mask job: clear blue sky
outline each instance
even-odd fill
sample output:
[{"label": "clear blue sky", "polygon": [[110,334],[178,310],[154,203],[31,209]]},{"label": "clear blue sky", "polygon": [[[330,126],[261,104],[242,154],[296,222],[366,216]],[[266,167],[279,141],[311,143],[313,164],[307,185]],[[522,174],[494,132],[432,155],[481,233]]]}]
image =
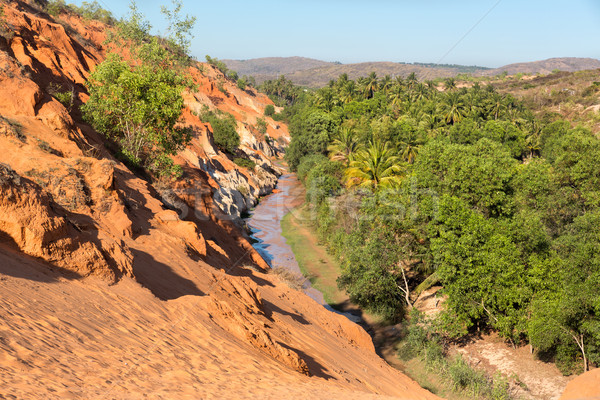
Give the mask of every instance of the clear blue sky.
[{"label": "clear blue sky", "polygon": [[[201,60],[207,54],[222,59],[244,59],[275,56],[302,56],[344,63],[370,61],[439,62],[496,67],[515,62],[532,61],[555,57],[585,57],[600,58],[600,0],[499,0],[412,0],[311,0],[201,1],[183,0],[186,13],[198,17],[191,52]],[[170,0],[139,0],[138,7],[159,33],[164,27],[159,10],[161,4],[170,5]],[[125,15],[128,9],[128,0],[97,0],[118,17]],[[473,30],[461,41],[462,37],[475,26]],[[81,4],[81,0],[70,0],[76,4]],[[477,22],[489,12],[487,16],[476,26]]]}]

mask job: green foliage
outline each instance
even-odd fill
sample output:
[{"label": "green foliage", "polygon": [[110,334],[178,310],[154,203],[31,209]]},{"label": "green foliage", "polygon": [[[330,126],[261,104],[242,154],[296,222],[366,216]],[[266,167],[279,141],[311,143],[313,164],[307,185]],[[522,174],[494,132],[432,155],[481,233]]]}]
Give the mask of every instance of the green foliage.
[{"label": "green foliage", "polygon": [[49,0],[45,8],[46,12],[51,15],[57,17],[60,13],[64,12],[68,12],[68,7],[64,0]]},{"label": "green foliage", "polygon": [[252,170],[255,168],[256,164],[255,162],[249,159],[237,157],[232,161],[239,166]]},{"label": "green foliage", "polygon": [[137,8],[136,2],[132,0],[129,6],[129,13],[127,18],[120,21],[117,25],[117,37],[109,37],[109,41],[113,40],[119,43],[120,45],[125,46],[127,41],[132,41],[135,46],[139,46],[150,38],[150,34],[151,26],[144,16]]},{"label": "green foliage", "polygon": [[[310,203],[318,206],[326,199],[335,196],[341,191],[342,187],[340,183],[341,169],[341,165],[324,157],[307,169],[304,163],[303,172],[306,172],[305,176],[306,194],[306,198]],[[303,166],[302,162],[300,166]]]},{"label": "green foliage", "polygon": [[314,154],[306,156],[301,159],[297,169],[297,176],[299,180],[305,183],[305,180],[311,170],[316,166],[329,160],[324,155],[318,154]]},{"label": "green foliage", "polygon": [[[587,129],[575,128],[552,113],[538,120],[520,101],[489,86],[458,89],[454,80],[446,80],[447,91],[437,92],[438,82],[419,82],[416,76],[394,79],[373,75],[353,81],[344,74],[324,88],[309,92],[290,86],[284,77],[264,84],[263,90],[278,104],[287,106],[281,114],[288,122],[292,139],[285,158],[305,184],[320,238],[343,267],[338,282],[358,306],[393,320],[403,317],[426,284],[440,283],[446,296],[445,310],[438,318],[440,332],[452,338],[491,327],[513,344],[531,342],[538,350],[554,357],[559,367],[570,368],[575,360],[581,367],[600,364],[600,301],[598,297],[600,239],[593,228],[600,224],[600,140]],[[458,386],[482,380],[467,371],[461,361],[456,361],[452,371]],[[423,353],[434,360],[440,353],[434,343]]]},{"label": "green foliage", "polygon": [[267,126],[266,121],[262,118],[257,118],[256,123],[256,127],[259,133],[264,135],[265,134],[267,133]]},{"label": "green foliage", "polygon": [[295,171],[302,157],[306,155],[318,153],[325,154],[331,136],[335,129],[335,125],[331,116],[321,111],[315,111],[307,110],[293,117],[289,127],[293,140],[286,152],[286,158],[291,169]]},{"label": "green foliage", "polygon": [[507,379],[499,374],[492,377],[487,375],[485,371],[473,368],[459,355],[451,357],[447,355],[440,335],[434,329],[430,320],[426,319],[418,311],[413,311],[402,342],[397,353],[400,358],[407,361],[414,358],[419,358],[424,362],[427,369],[440,375],[452,388],[454,392],[469,395],[479,399],[502,400],[514,399]]},{"label": "green foliage", "polygon": [[238,88],[242,90],[245,90],[248,85],[246,80],[242,78],[240,79],[238,79],[236,83]]},{"label": "green foliage", "polygon": [[54,97],[70,112],[74,104],[75,96],[73,89],[69,90],[65,90],[59,85],[51,83],[48,87],[48,93]]},{"label": "green foliage", "polygon": [[188,130],[178,126],[184,106],[182,93],[186,85],[186,80],[171,70],[144,64],[139,66],[131,66],[117,55],[113,54],[95,70],[87,82],[90,98],[82,108],[85,118],[97,130],[118,144],[123,157],[132,165],[146,167],[158,174],[163,174],[165,167],[172,163],[162,156],[174,154],[186,144],[189,139]]},{"label": "green foliage", "polygon": [[100,4],[96,1],[89,2],[85,1],[79,6],[72,4],[68,4],[63,0],[49,0],[45,6],[45,11],[52,16],[57,17],[62,13],[72,13],[80,16],[85,19],[99,21],[111,25],[115,24],[115,20],[111,12],[102,8]]},{"label": "green foliage", "polygon": [[167,32],[166,36],[170,47],[178,54],[181,59],[186,59],[190,49],[191,41],[193,37],[192,31],[196,21],[196,17],[186,15],[184,18],[181,14],[183,5],[181,0],[172,0],[173,9],[171,10],[164,6],[161,6],[161,13],[165,16],[167,23]]},{"label": "green foliage", "polygon": [[225,75],[227,77],[229,71],[225,63],[221,61],[216,58],[213,58],[208,55],[205,56],[205,57],[208,64],[212,65]]},{"label": "green foliage", "polygon": [[235,119],[232,115],[219,113],[220,114],[215,114],[214,112],[206,110],[200,116],[201,120],[211,124],[213,135],[213,139],[216,146],[222,151],[234,154],[240,143],[240,138],[237,132],[237,123]]},{"label": "green foliage", "polygon": [[272,117],[275,113],[275,109],[273,105],[270,104],[266,106],[264,110],[264,115],[267,116]]},{"label": "green foliage", "polygon": [[289,80],[282,75],[276,80],[267,80],[260,85],[259,90],[268,95],[278,106],[293,105],[301,96],[301,89],[297,87]]}]

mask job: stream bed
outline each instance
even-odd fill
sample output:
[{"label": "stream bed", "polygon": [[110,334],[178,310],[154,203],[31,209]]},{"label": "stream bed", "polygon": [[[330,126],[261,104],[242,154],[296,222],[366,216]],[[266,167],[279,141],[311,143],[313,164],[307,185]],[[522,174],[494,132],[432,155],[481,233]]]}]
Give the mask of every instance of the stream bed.
[{"label": "stream bed", "polygon": [[[282,267],[297,275],[301,276],[302,274],[292,250],[282,235],[281,221],[287,213],[292,212],[304,202],[304,189],[302,185],[297,179],[295,174],[285,174],[280,177],[276,188],[273,193],[263,198],[245,221],[251,230],[251,237],[255,240],[254,247],[272,268]],[[305,293],[319,303],[329,308],[324,299],[322,293],[312,287],[308,279],[302,288]]]}]

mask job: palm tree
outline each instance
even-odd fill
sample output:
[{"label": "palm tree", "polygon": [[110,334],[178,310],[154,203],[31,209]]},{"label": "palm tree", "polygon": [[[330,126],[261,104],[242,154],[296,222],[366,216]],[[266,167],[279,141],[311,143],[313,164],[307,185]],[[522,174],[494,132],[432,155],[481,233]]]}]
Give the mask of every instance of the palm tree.
[{"label": "palm tree", "polygon": [[327,111],[331,111],[336,104],[336,100],[332,90],[329,88],[322,88],[316,93],[315,98],[315,105]]},{"label": "palm tree", "polygon": [[451,78],[446,78],[444,82],[444,87],[446,91],[449,91],[457,88],[455,79],[450,77]]},{"label": "palm tree", "polygon": [[402,103],[405,94],[403,88],[400,86],[394,85],[393,90],[389,93],[388,98],[389,100],[391,105],[396,108],[399,108]]},{"label": "palm tree", "polygon": [[488,115],[492,115],[496,121],[502,112],[502,111],[506,109],[506,105],[503,97],[499,94],[494,92],[490,97],[487,103],[487,107]]},{"label": "palm tree", "polygon": [[396,76],[393,83],[394,89],[394,90],[398,88],[402,89],[405,88],[405,82],[402,76],[398,75],[399,76]]},{"label": "palm tree", "polygon": [[447,124],[453,125],[456,123],[460,122],[467,112],[465,105],[459,93],[455,92],[448,92],[444,99],[443,106],[443,113],[444,119]]},{"label": "palm tree", "polygon": [[347,187],[360,187],[375,190],[379,188],[388,188],[397,187],[400,183],[400,175],[402,171],[399,158],[393,154],[387,142],[383,143],[377,140],[373,140],[368,147],[358,152],[354,161],[351,162],[349,167],[345,172]]},{"label": "palm tree", "polygon": [[363,79],[363,91],[365,95],[366,98],[369,99],[373,97],[379,86],[377,75],[375,72],[371,72],[369,76],[367,78]]},{"label": "palm tree", "polygon": [[331,161],[339,161],[346,165],[352,161],[357,150],[358,145],[353,130],[348,127],[341,127],[338,131],[332,142],[328,147],[329,154]]},{"label": "palm tree", "polygon": [[356,85],[354,81],[348,81],[340,90],[339,94],[341,103],[346,104],[352,101],[353,100],[356,93]]},{"label": "palm tree", "polygon": [[428,89],[426,85],[422,83],[418,83],[415,88],[414,93],[414,97],[412,98],[416,101],[424,100],[424,99],[428,98],[429,93]]},{"label": "palm tree", "polygon": [[383,77],[380,83],[380,90],[381,90],[387,93],[388,90],[391,89],[392,85],[392,78],[389,76],[391,75],[385,75],[384,79]]},{"label": "palm tree", "polygon": [[409,89],[410,89],[419,82],[415,72],[411,72],[406,79],[406,82]]},{"label": "palm tree", "polygon": [[424,141],[415,133],[417,132],[412,132],[411,134],[399,143],[399,148],[401,148],[402,152],[401,156],[403,160],[410,164],[414,163],[417,156],[420,148]]}]

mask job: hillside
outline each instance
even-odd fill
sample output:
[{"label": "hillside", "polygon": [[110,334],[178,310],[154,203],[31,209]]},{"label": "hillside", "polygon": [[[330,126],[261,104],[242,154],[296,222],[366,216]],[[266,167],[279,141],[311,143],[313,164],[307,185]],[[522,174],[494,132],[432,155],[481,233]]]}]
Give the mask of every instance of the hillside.
[{"label": "hillside", "polygon": [[509,77],[499,82],[492,83],[500,92],[509,93],[520,99],[541,118],[552,120],[562,118],[584,126],[590,129],[596,134],[600,134],[600,69],[571,72],[560,72],[542,76],[518,79],[518,76]]},{"label": "hillside", "polygon": [[334,63],[303,57],[269,57],[265,58],[260,58],[245,60],[233,60],[227,59],[222,61],[226,64],[228,68],[238,72],[238,74],[243,75],[254,76],[260,82],[266,79],[272,79],[281,75],[285,75],[299,71],[310,69],[335,65]]},{"label": "hillside", "polygon": [[[146,174],[130,169],[114,155],[114,144],[83,122],[78,108],[90,98],[84,82],[106,57],[107,25],[64,13],[52,18],[37,6],[19,0],[3,3],[2,35],[0,39],[0,306],[0,397],[23,399],[252,398],[300,398],[357,399],[382,398],[433,399],[437,398],[377,357],[367,332],[344,317],[330,312],[300,292],[291,289],[272,273],[237,224],[238,216],[274,188],[279,171],[269,158],[280,153],[289,140],[287,127],[266,117],[267,138],[255,128],[270,100],[252,89],[242,90],[209,65],[199,63],[189,68],[197,88],[185,93],[184,123],[191,128],[191,143],[173,159],[183,170],[183,176],[175,181],[150,179]],[[214,127],[197,117],[207,108],[232,114],[242,141],[238,150],[257,164],[252,170],[237,165],[214,144]],[[70,103],[57,100],[63,92],[71,93]]]},{"label": "hillside", "polygon": [[519,73],[536,75],[534,74],[548,74],[556,70],[567,72],[571,72],[594,69],[600,68],[600,60],[589,58],[582,58],[567,57],[563,58],[552,58],[545,60],[530,62],[516,63],[507,65],[494,69],[483,72],[482,75],[489,76],[493,76],[501,74],[505,72],[511,75]]},{"label": "hillside", "polygon": [[556,70],[570,72],[600,68],[600,60],[588,58],[555,58],[539,61],[512,64],[492,69],[483,67],[454,65],[382,62],[370,62],[350,64],[329,63],[317,60],[299,57],[280,58],[275,57],[247,60],[223,60],[229,68],[235,70],[241,75],[254,76],[258,83],[284,75],[294,83],[298,85],[310,87],[322,87],[328,84],[330,80],[335,79],[346,72],[351,80],[368,75],[374,71],[381,77],[386,75],[405,77],[414,72],[420,80],[452,77],[461,74],[469,74],[477,76],[496,76],[505,72],[511,75],[519,73],[530,74],[548,74]]},{"label": "hillside", "polygon": [[486,68],[463,66],[451,66],[432,64],[412,64],[388,62],[371,62],[348,64],[331,63],[299,57],[279,58],[275,57],[240,61],[234,60],[223,60],[229,68],[235,70],[241,75],[253,75],[258,83],[284,75],[296,85],[311,87],[323,87],[332,79],[336,79],[345,72],[352,79],[365,76],[374,71],[380,76],[388,75],[405,77],[414,72],[419,78],[423,80],[454,76],[461,73],[468,73],[483,72]]}]

